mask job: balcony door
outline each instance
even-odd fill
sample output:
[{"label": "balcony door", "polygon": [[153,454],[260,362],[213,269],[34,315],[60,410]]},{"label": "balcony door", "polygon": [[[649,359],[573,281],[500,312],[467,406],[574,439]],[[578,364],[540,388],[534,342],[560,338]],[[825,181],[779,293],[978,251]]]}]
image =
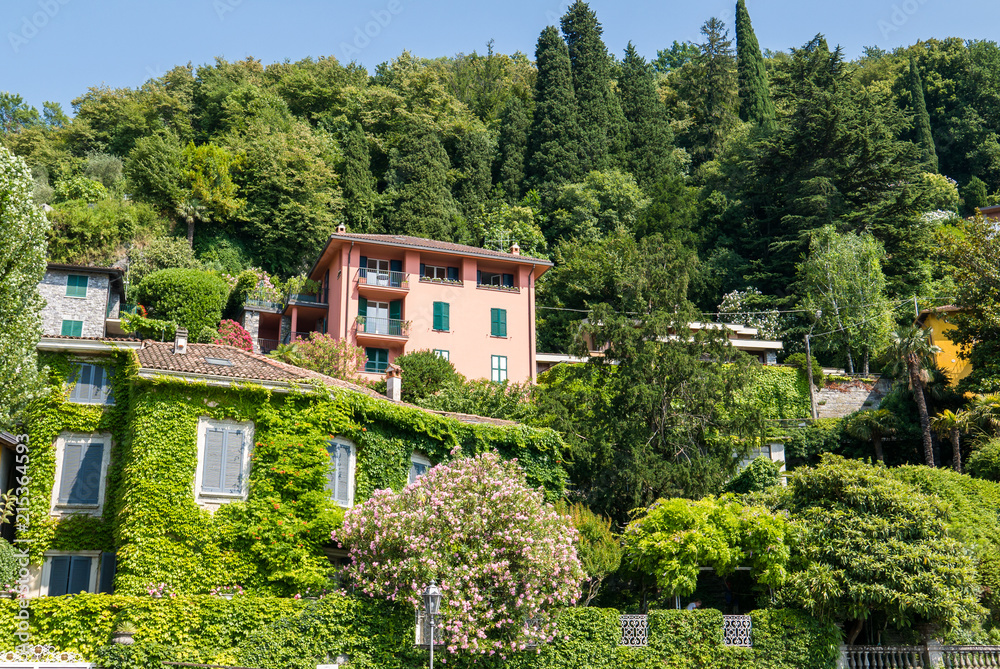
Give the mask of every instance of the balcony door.
[{"label": "balcony door", "polygon": [[389,303],[369,300],[367,304],[366,323],[365,332],[373,334],[389,334]]},{"label": "balcony door", "polygon": [[390,286],[390,261],[371,258],[367,258],[367,282],[369,285]]}]

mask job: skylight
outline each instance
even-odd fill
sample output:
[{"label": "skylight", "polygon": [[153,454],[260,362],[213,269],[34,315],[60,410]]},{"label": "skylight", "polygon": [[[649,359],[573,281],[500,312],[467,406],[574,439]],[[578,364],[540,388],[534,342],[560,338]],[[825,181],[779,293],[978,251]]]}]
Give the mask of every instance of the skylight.
[{"label": "skylight", "polygon": [[207,364],[219,366],[227,366],[225,367],[233,366],[233,362],[229,359],[206,357],[205,361]]}]

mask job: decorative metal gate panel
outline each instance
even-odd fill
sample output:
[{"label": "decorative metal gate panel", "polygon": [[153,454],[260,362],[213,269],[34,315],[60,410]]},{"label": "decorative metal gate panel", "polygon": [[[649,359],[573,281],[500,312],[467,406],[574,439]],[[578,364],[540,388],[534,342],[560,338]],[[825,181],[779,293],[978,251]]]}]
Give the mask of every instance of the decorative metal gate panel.
[{"label": "decorative metal gate panel", "polygon": [[641,647],[647,646],[648,642],[648,619],[646,615],[621,615],[620,619],[621,633],[620,646]]},{"label": "decorative metal gate panel", "polygon": [[752,647],[752,625],[750,616],[742,615],[734,616],[723,616],[723,626],[724,644],[728,646],[748,647]]},{"label": "decorative metal gate panel", "polygon": [[0,651],[0,668],[39,669],[45,668],[74,669],[91,669],[94,665],[83,660],[75,653],[57,650],[54,646],[38,644],[24,644],[11,651]]}]

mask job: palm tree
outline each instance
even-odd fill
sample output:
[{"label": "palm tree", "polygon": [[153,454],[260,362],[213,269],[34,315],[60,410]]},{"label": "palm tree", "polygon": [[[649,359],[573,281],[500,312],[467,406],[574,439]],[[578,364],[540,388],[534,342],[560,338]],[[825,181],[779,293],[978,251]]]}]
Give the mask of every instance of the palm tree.
[{"label": "palm tree", "polygon": [[892,334],[889,354],[894,363],[894,374],[897,378],[905,372],[918,409],[926,464],[931,467],[935,466],[929,415],[924,391],[928,378],[927,368],[932,364],[934,355],[942,350],[931,343],[931,329],[924,330],[916,326],[909,326],[897,330]]},{"label": "palm tree", "polygon": [[176,216],[187,224],[187,236],[190,248],[193,248],[193,240],[195,221],[210,222],[210,216],[207,209],[199,199],[192,197],[177,205],[175,209]]},{"label": "palm tree", "polygon": [[949,410],[944,410],[932,419],[931,424],[932,429],[942,437],[949,436],[953,447],[953,467],[957,473],[961,473],[960,433],[967,431],[971,414],[967,411],[961,411],[957,414]]},{"label": "palm tree", "polygon": [[871,441],[874,445],[877,461],[884,464],[882,441],[884,437],[896,434],[899,426],[899,422],[895,415],[886,409],[858,411],[847,419],[844,426],[848,434],[854,438],[864,441]]}]

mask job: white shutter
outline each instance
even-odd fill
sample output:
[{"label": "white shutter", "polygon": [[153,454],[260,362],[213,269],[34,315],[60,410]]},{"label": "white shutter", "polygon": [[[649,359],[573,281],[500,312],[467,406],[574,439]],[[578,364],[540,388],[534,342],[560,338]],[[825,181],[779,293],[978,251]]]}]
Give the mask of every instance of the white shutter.
[{"label": "white shutter", "polygon": [[206,431],[202,483],[202,490],[206,492],[222,492],[223,457],[225,448],[225,431],[210,428]]},{"label": "white shutter", "polygon": [[227,430],[225,434],[226,438],[223,463],[223,490],[228,493],[242,493],[242,475],[244,440],[242,431]]},{"label": "white shutter", "polygon": [[349,496],[350,492],[350,472],[351,446],[345,443],[337,443],[336,487],[335,500],[343,506],[349,506],[352,501]]}]

